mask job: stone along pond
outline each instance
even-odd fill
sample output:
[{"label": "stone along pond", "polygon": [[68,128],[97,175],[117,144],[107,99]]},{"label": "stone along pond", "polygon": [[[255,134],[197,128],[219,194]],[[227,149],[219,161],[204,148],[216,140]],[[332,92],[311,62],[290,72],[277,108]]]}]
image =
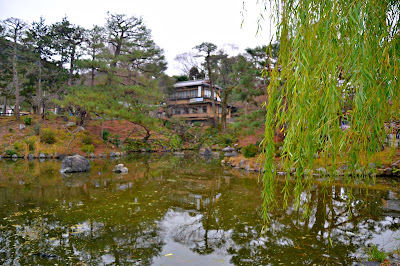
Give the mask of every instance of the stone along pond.
[{"label": "stone along pond", "polygon": [[[378,180],[374,187],[367,189],[361,185],[345,186],[339,182],[325,187],[317,183],[307,192],[303,192],[302,201],[311,207],[310,216],[304,217],[302,210],[296,211],[290,201],[287,209],[278,209],[272,213],[270,226],[264,233],[261,215],[261,185],[258,174],[239,171],[220,164],[220,159],[200,157],[196,155],[182,157],[154,154],[150,155],[138,155],[113,161],[107,160],[93,160],[90,173],[69,175],[59,174],[61,161],[0,160],[0,264],[9,265],[79,265],[83,263],[91,265],[309,265],[334,264],[350,265],[366,257],[366,247],[372,243],[388,252],[398,249],[400,244],[400,189],[393,180]],[[112,172],[113,166],[122,162],[129,170],[128,174],[119,175]],[[282,204],[282,198],[278,198],[278,206]]]}]

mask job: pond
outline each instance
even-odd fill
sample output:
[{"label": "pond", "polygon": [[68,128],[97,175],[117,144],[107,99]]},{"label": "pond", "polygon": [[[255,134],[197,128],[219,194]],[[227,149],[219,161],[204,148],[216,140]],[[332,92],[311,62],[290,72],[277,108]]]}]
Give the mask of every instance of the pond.
[{"label": "pond", "polygon": [[[378,180],[376,185],[367,189],[362,185],[345,186],[339,182],[326,186],[316,184],[302,195],[302,203],[309,205],[311,212],[305,217],[302,210],[296,210],[291,198],[286,209],[280,208],[283,197],[278,198],[278,207],[271,215],[270,226],[264,232],[261,209],[261,185],[258,173],[249,173],[220,165],[220,158],[205,158],[195,155],[177,156],[154,154],[134,156],[116,160],[93,160],[90,173],[61,176],[59,172],[61,161],[0,160],[0,264],[11,265],[78,265],[82,264],[97,265],[292,265],[334,264],[350,265],[365,257],[366,247],[372,243],[388,252],[398,249],[400,244],[400,189],[394,180]],[[125,175],[116,174],[111,171],[117,163],[123,163],[130,171]]]}]

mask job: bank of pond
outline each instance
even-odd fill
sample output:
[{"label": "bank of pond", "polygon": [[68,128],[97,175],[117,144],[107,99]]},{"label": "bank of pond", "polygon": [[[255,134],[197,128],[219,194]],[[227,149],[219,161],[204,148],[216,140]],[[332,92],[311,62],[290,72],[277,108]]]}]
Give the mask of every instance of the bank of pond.
[{"label": "bank of pond", "polygon": [[[262,207],[260,173],[221,165],[221,157],[186,153],[182,157],[171,154],[135,154],[104,159],[92,158],[90,171],[84,173],[60,174],[61,160],[47,159],[40,160],[0,159],[0,264],[9,265],[76,264],[82,263],[93,265],[103,264],[156,265],[291,265],[317,265],[334,264],[351,265],[368,259],[369,247],[373,246],[392,255],[392,261],[397,261],[400,243],[400,189],[395,178],[377,178],[375,184],[371,186],[360,184],[345,185],[337,180],[331,184],[317,183],[302,192],[301,206],[309,205],[309,215],[304,215],[305,209],[295,209],[295,199],[289,199],[288,207],[283,208],[283,195],[276,193],[277,207],[270,215],[270,222],[266,228],[262,216]],[[114,166],[121,163],[130,170],[126,173],[113,173]],[[285,183],[278,182],[277,191],[281,191]]]}]

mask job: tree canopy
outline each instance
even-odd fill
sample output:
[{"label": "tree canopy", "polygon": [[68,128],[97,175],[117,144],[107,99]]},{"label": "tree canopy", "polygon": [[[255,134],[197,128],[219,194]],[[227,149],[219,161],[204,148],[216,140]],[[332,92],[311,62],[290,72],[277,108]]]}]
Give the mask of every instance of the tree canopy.
[{"label": "tree canopy", "polygon": [[[291,168],[295,168],[295,185],[294,189],[299,207],[302,188],[310,186],[311,178],[307,173],[307,169],[313,169],[315,156],[319,156],[326,162],[331,162],[330,171],[334,172],[339,165],[339,158],[345,159],[351,175],[344,179],[351,181],[359,172],[360,167],[367,167],[373,155],[380,150],[385,138],[385,124],[399,119],[399,58],[400,37],[399,27],[400,5],[399,1],[335,1],[331,0],[307,1],[273,0],[275,7],[275,18],[278,23],[278,37],[280,44],[278,67],[274,69],[268,91],[268,100],[264,143],[265,152],[263,204],[264,216],[268,219],[268,212],[274,205],[274,198],[277,170],[274,161],[275,146],[273,140],[277,128],[285,132],[285,138],[281,153],[283,158],[282,165],[288,174]],[[287,174],[284,192],[286,199],[289,194],[289,181],[292,177]],[[339,127],[342,120],[348,120],[350,128],[344,131]],[[269,7],[269,2],[265,1],[265,8]]]}]

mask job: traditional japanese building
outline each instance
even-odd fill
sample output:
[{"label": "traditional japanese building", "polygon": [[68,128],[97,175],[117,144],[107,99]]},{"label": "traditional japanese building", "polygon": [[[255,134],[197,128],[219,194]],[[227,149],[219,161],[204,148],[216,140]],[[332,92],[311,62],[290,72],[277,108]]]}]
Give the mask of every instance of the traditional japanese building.
[{"label": "traditional japanese building", "polygon": [[[205,121],[213,118],[211,91],[211,87],[208,80],[197,80],[193,81],[188,81],[176,83],[174,86],[174,91],[170,96],[167,102],[167,106],[169,110],[169,114],[173,117],[181,117],[189,121]],[[218,86],[214,85],[214,95],[217,117],[222,117],[221,92],[222,89]],[[227,118],[230,118],[230,109],[227,107]]]}]

